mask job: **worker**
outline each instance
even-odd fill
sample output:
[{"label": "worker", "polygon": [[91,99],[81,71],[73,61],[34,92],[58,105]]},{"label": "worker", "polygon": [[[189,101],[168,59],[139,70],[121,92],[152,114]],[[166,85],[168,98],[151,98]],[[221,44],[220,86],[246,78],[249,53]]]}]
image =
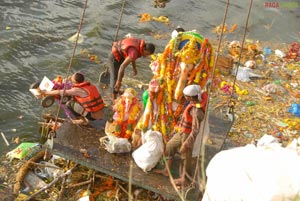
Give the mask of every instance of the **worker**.
[{"label": "worker", "polygon": [[155,49],[155,45],[151,43],[147,43],[143,40],[138,39],[133,37],[129,37],[122,40],[114,42],[112,46],[112,52],[109,59],[110,61],[110,84],[112,91],[113,100],[116,99],[122,84],[122,80],[124,76],[125,69],[131,62],[133,69],[133,76],[137,75],[136,60],[141,57],[145,57],[150,55],[154,53]]},{"label": "worker", "polygon": [[72,85],[72,89],[61,90],[41,91],[41,94],[48,95],[72,96],[73,100],[69,101],[67,104],[68,108],[77,116],[85,117],[85,119],[93,121],[93,120],[102,119],[103,117],[103,109],[105,106],[102,98],[96,86],[89,82],[85,81],[85,77],[82,73],[76,72],[71,77]]},{"label": "worker", "polygon": [[[192,154],[195,140],[196,140],[197,135],[201,134],[200,129],[201,124],[204,119],[205,112],[205,104],[201,99],[201,89],[199,85],[193,85],[189,85],[184,88],[183,93],[185,98],[189,103],[186,107],[179,122],[178,128],[179,131],[175,132],[172,138],[167,142],[165,150],[166,165],[171,169],[172,164],[172,160],[178,150],[184,160],[185,166],[179,178],[174,180],[175,186],[185,186],[188,184],[187,175],[188,171],[186,170],[191,170]],[[154,171],[163,175],[168,176],[167,166],[163,169]],[[203,140],[208,137],[203,136]]]}]

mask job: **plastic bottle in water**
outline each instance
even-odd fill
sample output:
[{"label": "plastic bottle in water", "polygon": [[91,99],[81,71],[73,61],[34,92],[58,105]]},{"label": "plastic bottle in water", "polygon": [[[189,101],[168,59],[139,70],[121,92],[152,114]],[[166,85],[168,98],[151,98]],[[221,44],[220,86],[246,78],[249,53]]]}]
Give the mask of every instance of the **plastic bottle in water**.
[{"label": "plastic bottle in water", "polygon": [[263,49],[263,53],[265,57],[265,61],[267,59],[272,52],[271,48],[267,47],[264,47]]}]

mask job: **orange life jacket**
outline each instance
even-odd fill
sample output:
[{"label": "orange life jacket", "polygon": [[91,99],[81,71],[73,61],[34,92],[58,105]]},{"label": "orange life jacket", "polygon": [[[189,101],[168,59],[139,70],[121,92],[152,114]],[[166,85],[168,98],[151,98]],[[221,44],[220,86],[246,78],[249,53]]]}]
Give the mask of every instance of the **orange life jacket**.
[{"label": "orange life jacket", "polygon": [[145,46],[145,42],[144,40],[140,40],[135,38],[126,38],[122,40],[114,42],[112,46],[112,52],[116,60],[120,62],[122,58],[123,59],[124,59],[128,56],[127,52],[128,48],[133,47],[137,49],[139,54],[138,57],[141,57],[143,52],[144,44]]},{"label": "orange life jacket", "polygon": [[191,110],[194,106],[194,104],[189,104],[185,109],[182,115],[181,120],[179,124],[179,128],[181,132],[188,134],[192,131],[192,115],[190,113]]},{"label": "orange life jacket", "polygon": [[98,90],[95,85],[94,85],[89,82],[84,82],[82,83],[73,85],[73,87],[76,87],[81,88],[88,92],[88,96],[84,97],[74,96],[75,100],[84,107],[87,112],[96,112],[104,108],[104,103],[102,98]]},{"label": "orange life jacket", "polygon": [[205,108],[206,100],[202,100],[201,103],[193,104],[190,103],[185,109],[183,113],[180,121],[178,127],[181,132],[188,134],[190,134],[192,130],[192,114],[191,116],[190,112],[193,107],[195,107],[199,109],[201,108],[204,112]]}]

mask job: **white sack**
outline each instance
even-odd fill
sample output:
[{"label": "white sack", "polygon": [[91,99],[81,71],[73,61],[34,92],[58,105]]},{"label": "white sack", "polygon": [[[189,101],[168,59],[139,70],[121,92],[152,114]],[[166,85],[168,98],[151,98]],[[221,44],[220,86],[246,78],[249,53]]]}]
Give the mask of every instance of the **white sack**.
[{"label": "white sack", "polygon": [[145,133],[146,134],[142,133],[143,144],[131,154],[136,164],[145,172],[149,171],[156,166],[162,156],[163,152],[164,145],[163,144],[162,134],[160,132],[156,131],[149,130]]},{"label": "white sack", "polygon": [[222,151],[215,155],[210,162],[206,170],[207,180],[206,189],[202,201],[257,201],[293,200],[300,191],[300,157],[295,150],[293,150],[279,146],[272,146],[269,145],[257,147],[253,145],[249,145],[242,147],[234,148],[230,150]]},{"label": "white sack", "polygon": [[106,135],[108,136],[101,137],[100,140],[100,145],[104,147],[109,153],[127,153],[131,151],[131,145],[127,138],[120,138],[113,135]]}]

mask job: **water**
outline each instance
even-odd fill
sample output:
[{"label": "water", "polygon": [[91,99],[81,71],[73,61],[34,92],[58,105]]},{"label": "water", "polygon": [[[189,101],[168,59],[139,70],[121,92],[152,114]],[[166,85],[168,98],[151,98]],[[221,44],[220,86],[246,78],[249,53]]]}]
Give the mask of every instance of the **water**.
[{"label": "water", "polygon": [[[34,98],[28,90],[30,85],[37,80],[42,79],[46,74],[51,80],[60,74],[66,76],[74,44],[66,40],[71,36],[76,33],[85,1],[73,0],[1,0],[0,6],[0,129],[11,144],[10,148],[6,146],[4,140],[0,139],[0,153],[4,153],[13,148],[12,138],[19,137],[24,141],[39,140],[39,128],[38,121],[42,121],[41,115],[48,110],[56,111],[56,104],[48,109],[43,109],[38,100]],[[156,52],[161,52],[168,41],[170,33],[178,24],[188,30],[197,29],[203,36],[216,40],[216,35],[212,33],[213,28],[222,23],[225,9],[226,1],[192,0],[170,1],[165,8],[153,8],[153,0],[127,0],[118,36],[119,39],[128,33],[156,44]],[[102,0],[89,0],[81,32],[84,37],[84,42],[78,45],[70,73],[81,70],[91,82],[97,83],[100,72],[104,70],[104,64],[108,57],[117,29],[122,1]],[[266,41],[290,43],[299,40],[300,8],[266,8],[265,1],[258,0],[253,3],[247,34],[247,38],[251,38]],[[226,23],[229,25],[238,24],[238,28],[234,34],[228,35],[226,39],[233,39],[242,40],[246,18],[250,1],[231,0]],[[139,83],[141,79],[146,82],[151,78],[151,72],[148,66],[150,60],[144,59],[137,61],[139,74],[134,80]],[[138,15],[147,12],[156,17],[163,15],[169,17],[170,21],[169,25],[153,21],[140,24]],[[98,56],[100,62],[96,63],[89,60],[88,55],[81,53],[85,49],[89,54]],[[131,66],[126,72],[127,78],[132,76]],[[156,33],[163,36],[159,39],[153,38]]]}]

